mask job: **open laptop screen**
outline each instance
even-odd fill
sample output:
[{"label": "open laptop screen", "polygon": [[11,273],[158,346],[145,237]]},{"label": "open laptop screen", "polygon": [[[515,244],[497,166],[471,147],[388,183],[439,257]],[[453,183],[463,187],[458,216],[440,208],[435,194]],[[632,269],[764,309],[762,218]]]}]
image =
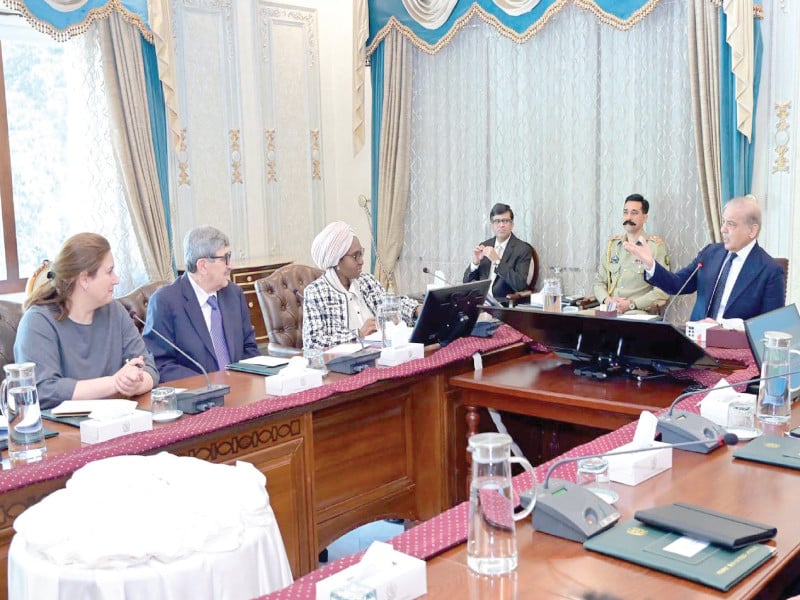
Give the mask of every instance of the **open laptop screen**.
[{"label": "open laptop screen", "polygon": [[[764,345],[763,340],[767,331],[778,331],[787,333],[792,336],[791,349],[800,350],[800,314],[795,303],[749,319],[745,320],[745,328],[751,350],[755,358],[757,366],[761,370],[764,354]],[[790,371],[800,371],[800,356],[790,354]],[[791,388],[800,387],[800,372],[791,376]],[[795,397],[799,394],[795,392],[791,395]]]}]

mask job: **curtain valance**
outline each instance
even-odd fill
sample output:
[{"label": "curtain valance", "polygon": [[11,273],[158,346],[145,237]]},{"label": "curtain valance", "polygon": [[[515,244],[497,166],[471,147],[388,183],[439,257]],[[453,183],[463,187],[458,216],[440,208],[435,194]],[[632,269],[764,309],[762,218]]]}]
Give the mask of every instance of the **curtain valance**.
[{"label": "curtain valance", "polygon": [[152,35],[148,23],[147,0],[0,0],[0,3],[19,13],[36,29],[51,36],[58,41],[64,41],[86,32],[93,21],[107,18],[115,9],[128,22],[136,26],[147,40],[152,43]]},{"label": "curtain valance", "polygon": [[[458,32],[472,19],[477,17],[493,26],[503,35],[517,43],[525,43],[540,31],[552,17],[570,3],[594,14],[599,21],[621,30],[630,29],[652,12],[660,0],[369,0],[369,26],[370,36],[367,42],[367,54],[371,55],[390,31],[397,30],[423,52],[434,54],[449,43]],[[761,5],[754,5],[754,15],[761,17]],[[709,0],[713,4],[720,5],[723,0]]]}]

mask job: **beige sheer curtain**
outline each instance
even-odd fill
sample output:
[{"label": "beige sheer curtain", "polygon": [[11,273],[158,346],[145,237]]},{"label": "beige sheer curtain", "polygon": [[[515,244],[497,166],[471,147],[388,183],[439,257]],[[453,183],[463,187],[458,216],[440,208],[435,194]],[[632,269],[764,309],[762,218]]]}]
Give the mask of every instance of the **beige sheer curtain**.
[{"label": "beige sheer curtain", "polygon": [[707,0],[690,0],[688,14],[689,19],[688,30],[690,75],[693,115],[700,190],[710,236],[713,241],[717,242],[721,241],[720,225],[721,203],[720,129],[719,44],[719,9]]},{"label": "beige sheer curtain", "polygon": [[382,115],[382,128],[379,152],[380,168],[378,183],[377,261],[376,276],[383,285],[395,289],[394,271],[404,242],[404,226],[408,203],[410,172],[412,89],[412,46],[408,40],[393,30],[384,41],[384,101]]},{"label": "beige sheer curtain", "polygon": [[167,229],[158,180],[150,124],[139,32],[114,12],[106,20],[97,23],[103,61],[104,76],[111,114],[114,148],[119,164],[131,219],[148,275],[152,281],[172,279],[173,275]]}]

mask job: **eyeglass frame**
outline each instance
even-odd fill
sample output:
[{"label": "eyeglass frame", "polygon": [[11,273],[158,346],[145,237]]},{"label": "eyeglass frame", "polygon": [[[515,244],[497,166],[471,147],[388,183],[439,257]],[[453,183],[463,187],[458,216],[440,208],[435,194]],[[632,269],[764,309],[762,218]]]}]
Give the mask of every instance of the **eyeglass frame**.
[{"label": "eyeglass frame", "polygon": [[226,265],[229,265],[231,261],[232,257],[232,252],[227,252],[225,255],[221,256],[207,256],[201,257],[210,260],[217,260],[224,259]]},{"label": "eyeglass frame", "polygon": [[491,218],[491,225],[508,224],[513,223],[514,219],[512,218]]},{"label": "eyeglass frame", "polygon": [[363,249],[362,250],[355,252],[351,254],[344,254],[342,258],[346,257],[350,257],[351,258],[356,262],[363,261],[364,259],[365,253]]}]

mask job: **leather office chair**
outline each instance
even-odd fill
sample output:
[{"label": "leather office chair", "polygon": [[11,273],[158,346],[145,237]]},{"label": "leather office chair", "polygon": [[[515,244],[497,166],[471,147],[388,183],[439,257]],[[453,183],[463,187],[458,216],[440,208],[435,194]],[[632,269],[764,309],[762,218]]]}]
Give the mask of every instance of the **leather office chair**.
[{"label": "leather office chair", "polygon": [[158,281],[145,284],[135,289],[128,294],[117,299],[125,308],[132,317],[137,328],[141,332],[143,328],[143,324],[133,317],[134,313],[142,319],[146,319],[147,308],[150,298],[155,291],[161,287],[170,283],[170,281]]},{"label": "leather office chair", "polygon": [[14,362],[14,345],[20,320],[23,314],[22,307],[19,303],[0,300],[0,381],[4,380],[5,374],[1,367]]},{"label": "leather office chair", "polygon": [[775,261],[782,267],[784,274],[784,280],[785,298],[788,291],[788,286],[789,264],[789,258],[775,258]]},{"label": "leather office chair", "polygon": [[517,304],[524,302],[529,302],[529,298],[535,290],[539,275],[539,258],[535,248],[532,248],[530,268],[529,267],[528,288],[519,292],[514,293],[507,296],[510,307],[514,307]]},{"label": "leather office chair", "polygon": [[322,270],[310,266],[298,264],[291,264],[280,268],[268,276],[255,282],[255,289],[269,338],[268,351],[271,355],[282,356],[299,354],[302,348],[302,327],[303,317],[302,294],[306,286],[323,274]]}]

